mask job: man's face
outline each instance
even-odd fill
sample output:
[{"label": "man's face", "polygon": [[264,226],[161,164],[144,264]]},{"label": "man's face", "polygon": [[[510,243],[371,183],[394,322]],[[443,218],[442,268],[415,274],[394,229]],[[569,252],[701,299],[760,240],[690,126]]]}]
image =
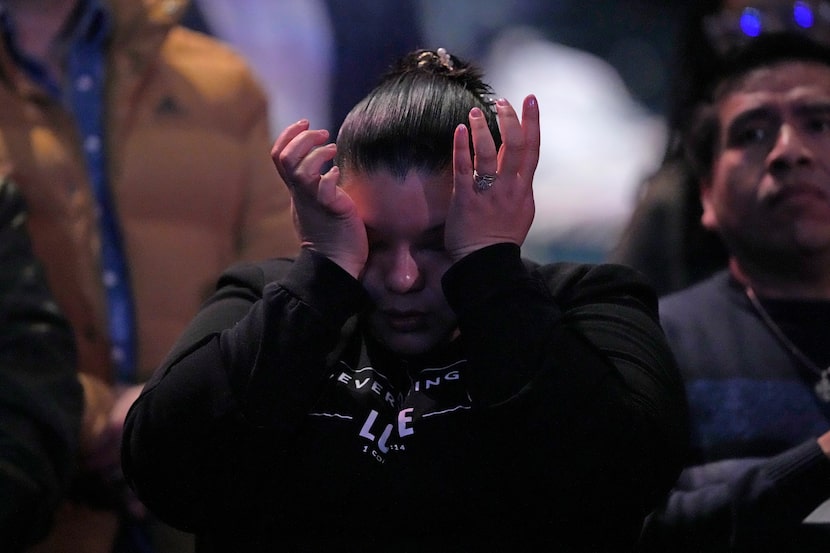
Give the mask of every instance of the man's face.
[{"label": "man's face", "polygon": [[452,263],[444,247],[444,225],[452,189],[452,176],[450,172],[438,174],[411,172],[403,180],[386,171],[378,171],[368,174],[347,174],[341,184],[354,201],[366,228],[369,246],[368,259],[360,279],[374,303],[372,310],[367,316],[371,334],[392,350],[403,355],[415,355],[427,352],[440,343],[449,341],[456,329],[457,319],[442,293],[441,278]]},{"label": "man's face", "polygon": [[720,128],[710,180],[703,183],[701,195],[704,209],[702,221],[707,228],[718,230],[735,256],[759,263],[830,251],[830,67],[819,63],[787,61],[752,71],[717,103],[717,112]]}]

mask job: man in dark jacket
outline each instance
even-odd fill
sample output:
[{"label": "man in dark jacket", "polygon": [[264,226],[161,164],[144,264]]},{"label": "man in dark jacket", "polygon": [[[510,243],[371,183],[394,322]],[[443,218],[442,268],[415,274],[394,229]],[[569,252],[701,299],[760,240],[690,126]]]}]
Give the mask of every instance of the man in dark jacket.
[{"label": "man in dark jacket", "polygon": [[779,34],[756,39],[726,60],[713,84],[709,104],[701,108],[698,126],[687,142],[701,182],[702,224],[720,233],[730,253],[729,269],[661,301],[661,318],[686,382],[692,421],[692,456],[667,504],[648,519],[643,536],[644,551],[708,552],[733,551],[817,552],[830,550],[830,517],[818,508],[830,494],[830,50],[802,35]]}]

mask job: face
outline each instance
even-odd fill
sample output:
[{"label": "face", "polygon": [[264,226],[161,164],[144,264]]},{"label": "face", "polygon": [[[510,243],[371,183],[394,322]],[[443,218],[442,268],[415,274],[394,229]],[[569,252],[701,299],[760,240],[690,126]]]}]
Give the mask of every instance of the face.
[{"label": "face", "polygon": [[341,184],[353,200],[366,227],[370,254],[360,279],[375,305],[367,316],[371,334],[392,350],[404,355],[415,355],[428,352],[437,345],[448,341],[457,330],[456,316],[448,304],[442,291],[441,278],[452,263],[444,248],[444,225],[452,189],[452,174],[448,172],[439,174],[412,172],[401,180],[385,170],[367,174],[348,174],[343,176]]},{"label": "face", "polygon": [[768,261],[781,267],[783,259],[830,251],[830,67],[818,63],[802,62],[782,62],[750,73],[718,102],[717,111],[720,129],[711,176],[702,186],[703,225],[718,230],[737,259],[747,259],[757,264]]}]

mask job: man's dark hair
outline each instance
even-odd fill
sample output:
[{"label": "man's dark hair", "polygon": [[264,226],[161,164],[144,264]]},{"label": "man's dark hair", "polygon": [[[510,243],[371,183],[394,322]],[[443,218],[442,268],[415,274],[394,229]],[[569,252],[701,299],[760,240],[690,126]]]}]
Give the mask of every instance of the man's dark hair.
[{"label": "man's dark hair", "polygon": [[439,172],[450,168],[452,161],[452,144],[455,127],[460,123],[467,124],[469,111],[474,107],[482,108],[498,148],[500,139],[491,90],[482,80],[481,72],[471,65],[442,51],[418,50],[404,57],[382,78],[380,84],[352,109],[345,119],[337,138],[338,153],[335,162],[342,171],[370,172],[385,168],[401,178],[411,169]]},{"label": "man's dark hair", "polygon": [[745,76],[753,70],[789,61],[817,62],[830,67],[830,47],[813,40],[801,33],[773,33],[763,35],[730,52],[721,59],[706,88],[707,92],[697,111],[684,139],[687,158],[699,179],[710,175],[718,145],[718,138],[720,131],[717,109],[718,102],[741,85]]}]

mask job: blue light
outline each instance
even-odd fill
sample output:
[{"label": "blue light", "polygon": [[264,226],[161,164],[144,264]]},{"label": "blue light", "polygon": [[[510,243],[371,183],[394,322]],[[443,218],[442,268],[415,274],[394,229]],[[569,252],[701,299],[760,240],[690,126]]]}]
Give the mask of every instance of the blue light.
[{"label": "blue light", "polygon": [[742,32],[749,37],[756,37],[760,35],[762,30],[761,12],[754,8],[745,8],[742,13],[740,19],[740,27]]},{"label": "blue light", "polygon": [[814,22],[814,17],[812,9],[807,2],[802,1],[798,1],[794,3],[793,12],[793,17],[796,24],[803,28],[809,28],[813,26]]}]

